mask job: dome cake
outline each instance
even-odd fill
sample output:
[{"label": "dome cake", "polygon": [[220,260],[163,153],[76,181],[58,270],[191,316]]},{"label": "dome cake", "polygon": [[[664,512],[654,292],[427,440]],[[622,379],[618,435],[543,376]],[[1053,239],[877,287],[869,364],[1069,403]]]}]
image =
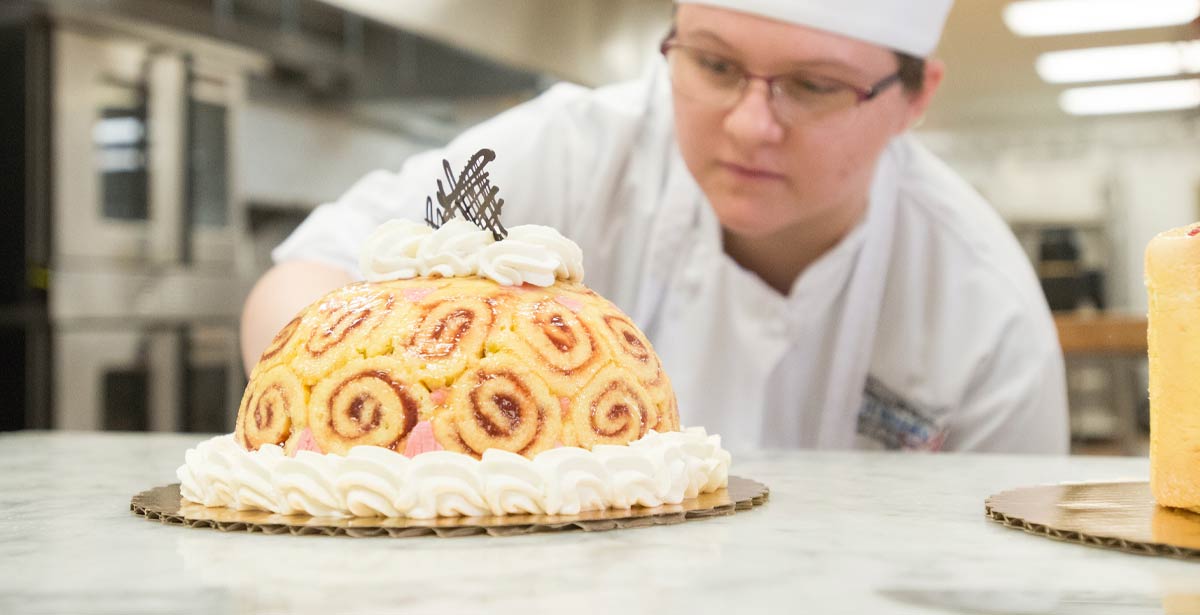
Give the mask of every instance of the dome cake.
[{"label": "dome cake", "polygon": [[433,447],[480,457],[485,450],[495,448],[530,457],[556,446],[578,446],[589,450],[596,444],[627,444],[652,431],[679,431],[679,418],[671,385],[649,341],[620,309],[579,283],[561,280],[550,286],[503,286],[487,278],[422,278],[354,284],[328,294],[301,313],[278,334],[252,372],[236,422],[236,440],[249,451],[267,444],[283,445],[289,451],[302,446],[344,455],[357,445],[377,446],[412,455]]},{"label": "dome cake", "polygon": [[[589,510],[673,504],[726,486],[730,456],[703,428],[682,429],[671,383],[649,340],[623,311],[584,285],[580,247],[550,227],[529,225],[505,229],[499,224],[499,202],[480,174],[490,154],[486,149],[474,158],[446,195],[439,181],[440,212],[427,203],[427,225],[400,219],[385,223],[366,241],[359,264],[366,280],[332,291],[302,311],[279,331],[254,367],[240,405],[233,434],[215,437],[190,450],[178,471],[183,499],[208,506],[319,516],[396,516],[416,518],[517,514],[574,514]],[[464,184],[473,202],[463,205]]]}]

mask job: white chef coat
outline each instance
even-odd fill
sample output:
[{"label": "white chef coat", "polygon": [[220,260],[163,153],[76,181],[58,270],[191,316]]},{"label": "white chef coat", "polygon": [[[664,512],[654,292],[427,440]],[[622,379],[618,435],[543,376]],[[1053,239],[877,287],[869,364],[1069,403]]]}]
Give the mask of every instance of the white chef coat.
[{"label": "white chef coat", "polygon": [[399,172],[372,171],[336,202],[320,206],[273,254],[274,260],[315,259],[358,274],[357,251],[377,225],[394,217],[422,220],[426,196],[435,193],[444,157],[457,172],[478,148],[497,151],[488,169],[504,200],[505,225],[534,223],[554,226],[583,248],[587,284],[628,312],[650,338],[674,384],[684,424],[704,425],[733,449],[763,446],[1064,453],[1068,444],[1065,379],[1055,328],[1030,264],[1006,225],[970,187],[908,135],[889,144],[878,163],[864,221],[800,275],[785,297],[723,253],[719,223],[676,149],[669,82],[661,60],[641,80],[594,90],[563,84],[462,134],[446,148],[411,157]]}]

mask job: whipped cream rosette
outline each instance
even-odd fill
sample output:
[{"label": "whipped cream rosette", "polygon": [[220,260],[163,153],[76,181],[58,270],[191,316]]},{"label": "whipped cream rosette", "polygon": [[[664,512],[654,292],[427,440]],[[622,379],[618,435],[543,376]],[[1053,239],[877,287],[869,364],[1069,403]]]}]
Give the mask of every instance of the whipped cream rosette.
[{"label": "whipped cream rosette", "polygon": [[559,447],[528,457],[498,449],[488,449],[480,458],[447,451],[426,452],[410,458],[385,447],[357,446],[344,455],[300,451],[289,458],[279,446],[269,445],[248,452],[230,435],[218,436],[190,449],[177,473],[184,499],[205,505],[288,514],[304,513],[315,516],[404,517],[423,519],[439,517],[521,514],[572,514],[609,508],[651,507],[682,502],[686,498],[720,489],[726,485],[731,455],[721,447],[719,436],[706,434],[701,427],[678,432],[651,433],[627,446],[602,445],[590,450],[574,447]]}]

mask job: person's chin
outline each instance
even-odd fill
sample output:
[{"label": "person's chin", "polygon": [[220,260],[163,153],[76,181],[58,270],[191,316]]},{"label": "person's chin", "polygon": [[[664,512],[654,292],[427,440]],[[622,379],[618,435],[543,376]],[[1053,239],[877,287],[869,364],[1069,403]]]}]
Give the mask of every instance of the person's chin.
[{"label": "person's chin", "polygon": [[767,236],[777,230],[781,217],[779,212],[766,201],[736,196],[726,196],[711,201],[713,210],[722,227],[730,232],[743,237],[750,238]]}]

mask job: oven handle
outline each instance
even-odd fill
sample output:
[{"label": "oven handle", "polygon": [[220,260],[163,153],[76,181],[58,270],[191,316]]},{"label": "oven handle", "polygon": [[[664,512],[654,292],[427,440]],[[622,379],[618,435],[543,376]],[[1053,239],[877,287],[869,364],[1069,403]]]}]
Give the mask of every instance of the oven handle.
[{"label": "oven handle", "polygon": [[148,381],[148,411],[147,424],[150,431],[178,432],[186,422],[187,414],[183,404],[186,398],[187,368],[188,325],[184,323],[161,323],[149,327],[147,333],[147,345],[143,355],[144,365],[150,377]]},{"label": "oven handle", "polygon": [[183,176],[183,189],[182,208],[179,225],[179,262],[183,265],[191,265],[194,260],[194,224],[196,189],[196,175],[194,171],[195,157],[194,137],[196,105],[192,90],[195,80],[194,57],[189,53],[183,56],[183,84],[182,101],[184,112],[182,130],[182,160],[181,169]]},{"label": "oven handle", "polygon": [[148,224],[152,267],[157,270],[167,270],[179,264],[186,249],[180,238],[185,197],[187,145],[185,139],[186,96],[180,97],[188,86],[182,57],[162,48],[151,48],[147,55],[146,85],[148,89],[149,142],[147,171],[150,206]]},{"label": "oven handle", "polygon": [[191,343],[191,326],[185,323],[181,323],[175,327],[177,353],[175,359],[176,374],[177,379],[175,389],[176,431],[186,431],[194,411],[190,406],[191,395],[189,395],[189,376],[192,352]]}]

